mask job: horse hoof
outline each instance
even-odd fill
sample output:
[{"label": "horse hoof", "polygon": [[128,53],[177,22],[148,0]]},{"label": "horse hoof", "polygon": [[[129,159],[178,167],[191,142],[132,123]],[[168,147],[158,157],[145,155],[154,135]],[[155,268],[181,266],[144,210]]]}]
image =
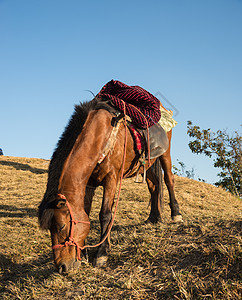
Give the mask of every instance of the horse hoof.
[{"label": "horse hoof", "polygon": [[156,224],[160,222],[161,222],[161,218],[159,217],[149,217],[145,222],[145,224]]},{"label": "horse hoof", "polygon": [[107,263],[108,257],[106,256],[103,256],[96,258],[95,262],[95,266],[101,268],[101,267],[105,267]]},{"label": "horse hoof", "polygon": [[172,216],[172,218],[173,222],[178,223],[179,222],[183,222],[182,215],[175,215],[177,216]]}]

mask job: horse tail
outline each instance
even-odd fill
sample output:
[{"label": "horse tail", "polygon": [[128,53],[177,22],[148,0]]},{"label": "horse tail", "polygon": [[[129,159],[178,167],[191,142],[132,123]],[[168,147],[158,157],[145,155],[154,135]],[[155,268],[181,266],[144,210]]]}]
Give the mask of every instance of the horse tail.
[{"label": "horse tail", "polygon": [[159,190],[158,191],[158,201],[160,202],[160,206],[161,212],[162,212],[164,208],[163,193],[163,175],[161,163],[159,158],[158,157],[152,166],[153,170],[153,171],[157,177]]}]

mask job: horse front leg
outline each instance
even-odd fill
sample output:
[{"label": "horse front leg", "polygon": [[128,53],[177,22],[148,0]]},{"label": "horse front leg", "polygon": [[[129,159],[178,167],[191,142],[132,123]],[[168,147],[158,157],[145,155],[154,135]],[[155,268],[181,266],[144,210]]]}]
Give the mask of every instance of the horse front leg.
[{"label": "horse front leg", "polygon": [[[116,190],[117,184],[116,176],[115,176],[110,175],[106,176],[103,188],[104,188],[103,194],[103,198],[101,210],[99,216],[100,223],[101,227],[101,236],[100,241],[101,241],[106,237],[111,225],[112,217],[112,209]],[[110,232],[108,236],[105,240],[98,248],[95,261],[95,265],[98,267],[102,267],[105,266],[108,258],[108,252],[110,248]]]},{"label": "horse front leg", "polygon": [[169,147],[167,151],[160,157],[161,164],[164,172],[164,178],[169,194],[170,203],[169,203],[171,210],[171,217],[174,222],[181,222],[182,220],[182,215],[180,214],[179,207],[178,203],[175,196],[174,187],[174,176],[172,172],[172,165],[170,151],[171,132],[172,131],[168,132],[169,143]]},{"label": "horse front leg", "polygon": [[[88,184],[86,187],[84,201],[84,207],[85,211],[88,216],[89,217],[91,209],[93,199],[95,192],[96,187],[95,186],[91,186],[91,184],[89,181]],[[82,249],[82,253],[85,259],[88,260],[88,253],[87,248],[83,250]]]}]

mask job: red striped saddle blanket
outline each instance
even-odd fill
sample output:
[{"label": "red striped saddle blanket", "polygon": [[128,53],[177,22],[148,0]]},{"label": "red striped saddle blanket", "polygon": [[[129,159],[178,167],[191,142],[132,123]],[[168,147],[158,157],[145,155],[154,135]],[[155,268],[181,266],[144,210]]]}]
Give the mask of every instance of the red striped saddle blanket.
[{"label": "red striped saddle blanket", "polygon": [[[103,99],[111,100],[112,103],[119,111],[124,112],[124,106],[123,101],[125,102],[126,110],[126,114],[132,119],[132,123],[139,128],[144,129],[146,128],[146,120],[148,123],[148,127],[150,127],[157,123],[161,119],[160,105],[160,101],[150,93],[144,89],[138,86],[129,86],[117,80],[112,80],[105,84],[97,96]],[[140,112],[136,110],[133,106],[137,107],[140,111]],[[144,116],[147,117],[145,121]]]}]

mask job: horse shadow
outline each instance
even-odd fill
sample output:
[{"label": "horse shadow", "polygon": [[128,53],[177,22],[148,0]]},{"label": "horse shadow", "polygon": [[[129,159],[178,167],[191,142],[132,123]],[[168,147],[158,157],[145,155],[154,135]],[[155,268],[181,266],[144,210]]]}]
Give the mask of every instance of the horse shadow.
[{"label": "horse shadow", "polygon": [[23,281],[29,278],[34,278],[35,282],[41,284],[46,279],[52,275],[55,271],[54,266],[50,264],[51,258],[51,253],[42,256],[30,262],[26,263],[15,263],[8,257],[0,253],[0,271],[1,269],[0,278],[0,295],[8,291],[8,283],[14,284],[20,281]]},{"label": "horse shadow", "polygon": [[36,217],[37,215],[37,210],[32,208],[26,207],[17,208],[17,207],[10,205],[2,205],[4,204],[0,205],[0,218],[3,217],[19,218],[32,217]]},{"label": "horse shadow", "polygon": [[27,164],[17,163],[19,162],[5,161],[0,161],[0,165],[6,166],[10,166],[15,168],[16,170],[29,171],[35,174],[43,174],[49,172],[46,169],[34,168]]}]

